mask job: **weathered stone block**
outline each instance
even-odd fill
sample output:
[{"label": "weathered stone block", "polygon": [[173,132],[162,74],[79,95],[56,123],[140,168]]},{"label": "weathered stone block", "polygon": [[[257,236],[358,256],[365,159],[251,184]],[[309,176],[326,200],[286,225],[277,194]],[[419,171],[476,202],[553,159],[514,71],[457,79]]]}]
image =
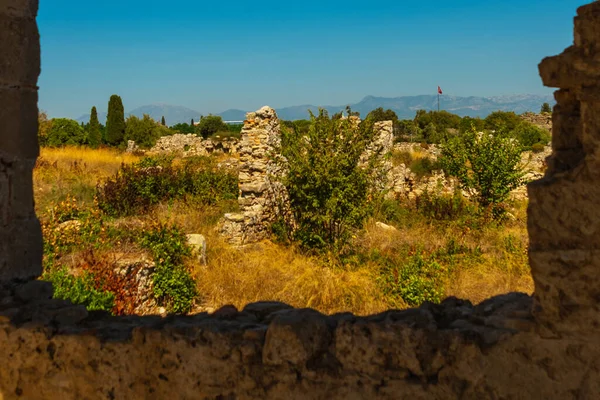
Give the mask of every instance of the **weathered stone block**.
[{"label": "weathered stone block", "polygon": [[39,153],[39,149],[37,136],[38,126],[37,91],[10,89],[0,87],[0,158],[10,162],[19,158],[26,158],[34,161]]},{"label": "weathered stone block", "polygon": [[5,14],[10,16],[19,17],[25,17],[34,18],[37,14],[39,0],[3,0],[0,4],[0,14]]},{"label": "weathered stone block", "polygon": [[580,7],[577,11],[577,16],[574,21],[574,42],[574,46],[585,49],[587,55],[600,50],[600,39],[598,35],[598,27],[600,24],[600,10],[592,4]]},{"label": "weathered stone block", "polygon": [[580,165],[574,170],[559,177],[549,177],[529,184],[528,228],[530,240],[530,249],[535,251],[588,249],[593,250],[600,249],[600,219],[598,215],[598,202],[600,198],[600,186],[594,183],[599,176],[597,172],[593,175],[587,165]]},{"label": "weathered stone block", "polygon": [[40,225],[38,219],[34,217],[32,219],[24,220],[13,220],[11,224],[7,226],[0,227],[0,282],[15,279],[29,279],[40,276],[42,272],[41,262],[42,258],[42,238]]},{"label": "weathered stone block", "polygon": [[530,263],[536,287],[534,308],[533,312],[537,320],[548,327],[553,331],[571,335],[585,335],[592,331],[600,334],[600,282],[598,278],[600,270],[600,250],[576,250],[538,251],[532,250],[529,255]]},{"label": "weathered stone block", "polygon": [[33,90],[36,90],[37,79],[40,72],[40,53],[39,36],[35,19],[31,18],[17,18],[4,14],[0,13],[0,51],[2,55],[0,58],[0,85],[21,85],[26,86]]}]

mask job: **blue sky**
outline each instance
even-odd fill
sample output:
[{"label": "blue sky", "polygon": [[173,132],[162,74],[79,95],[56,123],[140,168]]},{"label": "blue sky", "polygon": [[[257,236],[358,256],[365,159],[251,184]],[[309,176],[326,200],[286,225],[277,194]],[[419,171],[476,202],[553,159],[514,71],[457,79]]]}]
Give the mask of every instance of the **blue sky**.
[{"label": "blue sky", "polygon": [[572,20],[578,6],[585,4],[585,0],[483,0],[339,1],[315,0],[274,2],[173,0],[169,2],[153,0],[41,0],[38,18],[42,48],[42,73],[40,77],[40,107],[54,117],[79,117],[95,105],[99,111],[106,110],[109,96],[115,92],[122,97],[126,111],[152,102],[186,106],[204,113],[217,113],[229,108],[256,109],[266,104],[276,107],[305,104],[338,105],[357,102],[367,95],[391,97],[435,93],[438,84],[446,94],[485,96],[528,93],[546,94],[552,91],[542,86],[536,67],[543,57],[559,53],[572,43]]}]

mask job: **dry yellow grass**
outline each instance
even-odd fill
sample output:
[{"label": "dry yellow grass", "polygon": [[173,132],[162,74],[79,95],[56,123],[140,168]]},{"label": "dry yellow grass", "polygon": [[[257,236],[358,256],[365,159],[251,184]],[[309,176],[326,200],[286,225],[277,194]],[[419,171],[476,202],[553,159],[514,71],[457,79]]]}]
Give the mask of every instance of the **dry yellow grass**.
[{"label": "dry yellow grass", "polygon": [[[203,233],[208,239],[208,266],[192,265],[204,306],[214,308],[229,304],[241,308],[248,303],[260,300],[278,300],[297,307],[313,307],[325,313],[349,311],[363,315],[385,310],[388,305],[375,279],[381,267],[376,261],[361,262],[351,267],[333,264],[322,257],[308,257],[295,248],[278,245],[267,241],[240,250],[227,245],[216,230],[216,225],[222,214],[236,208],[235,202],[213,207],[177,201],[158,206],[150,214],[137,219],[159,221],[180,225],[186,233]],[[406,224],[393,233],[376,227],[374,221],[370,221],[356,239],[354,246],[367,254],[372,248],[393,259],[400,265],[408,258],[407,249],[418,248],[430,254],[443,248],[452,240],[459,245],[482,250],[479,256],[458,256],[455,263],[444,266],[447,270],[446,294],[468,299],[475,303],[493,295],[514,291],[533,292],[533,284],[528,267],[526,251],[528,245],[525,204],[519,204],[513,212],[516,220],[499,227],[486,227],[479,231],[472,231],[460,225],[447,224],[443,225],[421,218],[418,223]],[[34,172],[36,201],[39,211],[70,194],[85,202],[91,201],[98,180],[113,175],[122,163],[137,162],[137,157],[107,149],[63,148],[59,149],[42,149],[41,161]]]},{"label": "dry yellow grass", "polygon": [[373,278],[373,270],[366,267],[351,271],[338,266],[329,266],[320,258],[305,256],[294,248],[278,245],[267,241],[240,249],[228,245],[218,233],[217,222],[226,210],[219,208],[181,202],[159,205],[148,218],[170,224],[176,224],[188,233],[202,233],[207,238],[208,246],[207,253],[208,265],[204,267],[195,262],[190,265],[194,271],[204,307],[216,309],[227,304],[232,304],[241,309],[247,304],[261,300],[270,300],[281,301],[296,307],[310,307],[329,314],[337,312],[350,311],[359,314],[369,314],[385,310],[388,306]]},{"label": "dry yellow grass", "polygon": [[34,194],[36,202],[36,208],[39,214],[55,203],[64,199],[68,195],[73,195],[76,199],[85,203],[91,202],[98,181],[115,174],[123,163],[129,164],[138,161],[139,157],[112,149],[92,149],[85,147],[74,147],[51,148],[42,148],[33,176],[34,180]]},{"label": "dry yellow grass", "polygon": [[350,311],[360,315],[371,314],[385,310],[387,306],[373,278],[371,269],[361,268],[354,270],[346,270],[340,267],[325,266],[322,260],[305,256],[293,249],[280,246],[267,241],[241,249],[233,249],[219,240],[212,242],[208,252],[209,266],[196,268],[196,276],[200,292],[206,305],[216,308],[230,303],[240,308],[249,303],[261,300],[281,301],[296,307],[311,307],[327,314]]},{"label": "dry yellow grass", "polygon": [[57,162],[71,163],[75,161],[86,163],[90,168],[109,173],[114,173],[123,162],[127,164],[139,161],[139,157],[129,153],[122,152],[118,150],[109,148],[92,149],[88,147],[76,146],[68,146],[60,148],[48,148],[46,147],[41,149],[40,158],[50,162],[59,161]]}]

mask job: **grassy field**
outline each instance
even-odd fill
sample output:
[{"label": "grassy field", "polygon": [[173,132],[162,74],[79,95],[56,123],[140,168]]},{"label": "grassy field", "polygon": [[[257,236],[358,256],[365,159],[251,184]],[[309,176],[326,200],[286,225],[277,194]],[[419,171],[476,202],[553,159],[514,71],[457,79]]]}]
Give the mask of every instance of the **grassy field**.
[{"label": "grassy field", "polygon": [[[190,258],[185,261],[195,280],[198,293],[195,310],[216,309],[228,303],[240,308],[248,303],[260,300],[279,300],[297,307],[311,307],[325,313],[349,311],[361,315],[382,311],[386,309],[407,307],[411,302],[455,296],[477,302],[494,295],[512,291],[532,292],[533,286],[527,259],[526,202],[512,204],[510,212],[515,217],[500,224],[469,213],[445,220],[432,219],[409,204],[395,203],[391,205],[393,212],[379,212],[354,238],[351,251],[347,256],[305,254],[293,245],[286,245],[268,240],[240,249],[227,245],[216,230],[221,214],[237,209],[235,200],[224,200],[208,204],[185,198],[162,201],[143,214],[117,218],[103,215],[94,201],[97,184],[114,175],[122,165],[141,161],[138,157],[106,149],[71,148],[53,149],[43,148],[34,173],[35,196],[37,212],[44,225],[46,240],[56,241],[56,234],[60,221],[52,207],[75,207],[93,223],[101,219],[106,222],[95,230],[89,241],[79,238],[71,238],[69,244],[61,247],[55,261],[75,270],[90,248],[104,259],[147,255],[147,250],[128,239],[132,231],[141,231],[156,222],[179,226],[184,233],[201,233],[206,236],[208,265],[204,266]],[[389,230],[379,228],[375,221],[383,221],[397,229]],[[416,275],[405,275],[410,265]]]}]

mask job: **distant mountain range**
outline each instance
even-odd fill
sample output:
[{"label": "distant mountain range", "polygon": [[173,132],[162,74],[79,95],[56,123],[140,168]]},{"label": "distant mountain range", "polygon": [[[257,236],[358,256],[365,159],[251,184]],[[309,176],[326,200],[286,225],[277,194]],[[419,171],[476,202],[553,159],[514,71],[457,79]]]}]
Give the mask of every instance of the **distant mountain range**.
[{"label": "distant mountain range", "polygon": [[[513,111],[518,114],[529,111],[539,112],[542,104],[548,101],[552,106],[555,102],[552,95],[533,95],[526,94],[492,97],[465,97],[442,95],[439,108],[461,116],[484,117],[495,111]],[[393,110],[400,119],[413,119],[417,110],[437,110],[437,95],[421,95],[419,96],[403,96],[394,98],[367,96],[357,103],[349,104],[353,111],[358,111],[363,118],[371,111],[380,107]],[[202,113],[186,107],[166,104],[153,104],[136,108],[125,114],[127,118],[130,114],[141,118],[145,113],[159,122],[163,115],[168,125],[173,125],[177,123],[189,123],[193,118],[196,122]],[[305,119],[309,117],[308,110],[316,113],[319,107],[312,105],[300,105],[275,109],[280,119],[291,120]],[[230,109],[218,114],[226,121],[244,121],[247,111],[236,109]],[[338,106],[321,106],[331,114],[339,112],[345,109],[346,105]],[[89,113],[77,119],[80,123],[89,121]],[[100,112],[98,116],[102,123],[106,120],[106,112]]]}]

